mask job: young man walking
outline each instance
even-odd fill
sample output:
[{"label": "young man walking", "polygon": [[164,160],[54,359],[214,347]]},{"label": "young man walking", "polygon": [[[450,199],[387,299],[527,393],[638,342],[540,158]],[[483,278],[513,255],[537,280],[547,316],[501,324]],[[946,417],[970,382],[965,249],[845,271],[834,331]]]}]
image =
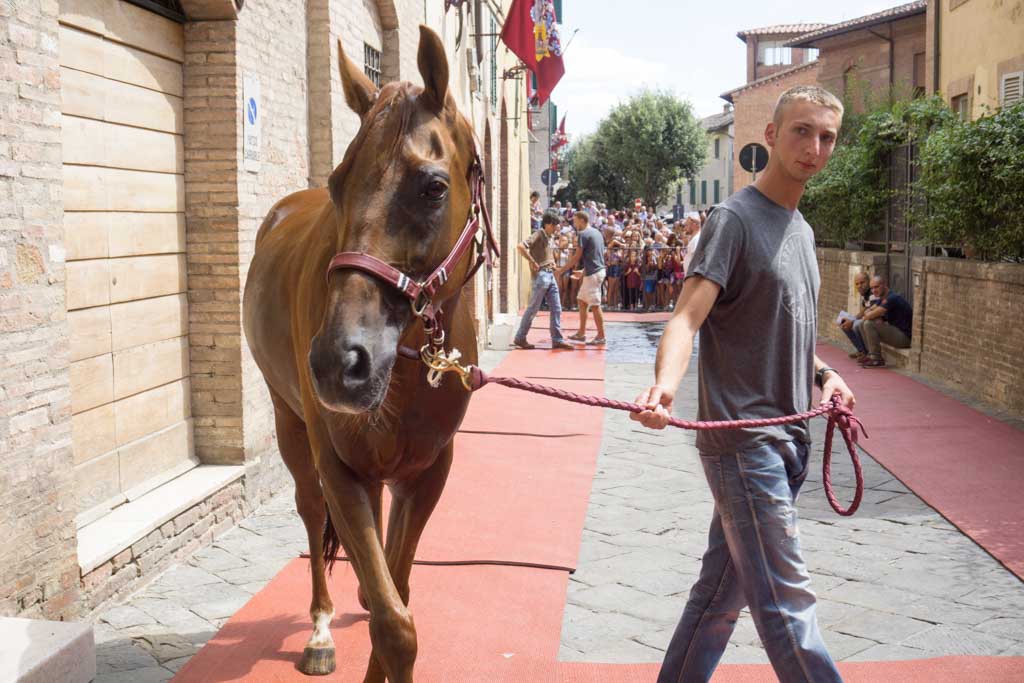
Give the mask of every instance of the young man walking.
[{"label": "young man walking", "polygon": [[517,251],[528,261],[534,277],[529,303],[522,317],[518,331],[513,341],[516,347],[524,349],[532,349],[536,347],[527,341],[527,335],[543,300],[547,301],[550,315],[549,324],[553,348],[574,350],[574,346],[564,341],[560,327],[561,302],[556,278],[554,272],[554,261],[550,242],[560,222],[557,213],[549,210],[542,216],[542,229],[532,232],[528,238],[517,246]]},{"label": "young man walking", "polygon": [[573,279],[583,279],[577,296],[579,308],[579,329],[576,334],[569,336],[570,340],[584,342],[588,310],[592,310],[597,328],[597,336],[587,343],[594,345],[604,345],[606,341],[601,301],[602,287],[606,273],[604,257],[605,248],[603,236],[600,231],[591,226],[589,215],[581,210],[575,213],[573,220],[574,226],[578,233],[580,246],[564,266],[556,271],[556,277],[573,268],[582,261],[583,265],[582,275],[573,273]]},{"label": "young man walking", "polygon": [[[844,111],[836,97],[816,86],[797,86],[782,94],[764,136],[771,151],[768,167],[752,186],[745,187],[716,208],[704,227],[673,318],[668,323],[658,349],[655,384],[636,399],[649,409],[632,417],[649,428],[663,429],[672,411],[674,395],[688,365],[695,333],[699,330],[699,420],[722,420],[776,417],[806,411],[812,402],[812,385],[822,386],[822,404],[835,394],[851,409],[855,398],[840,376],[815,357],[817,302],[820,283],[812,230],[797,209],[807,181],[824,167],[832,153]],[[830,683],[842,680],[820,634],[797,528],[796,497],[807,473],[810,439],[807,423],[752,429],[698,432],[696,446],[716,504],[701,572],[668,647],[658,681],[662,683],[708,682],[723,653],[743,606],[748,606],[776,675],[784,683]]]}]

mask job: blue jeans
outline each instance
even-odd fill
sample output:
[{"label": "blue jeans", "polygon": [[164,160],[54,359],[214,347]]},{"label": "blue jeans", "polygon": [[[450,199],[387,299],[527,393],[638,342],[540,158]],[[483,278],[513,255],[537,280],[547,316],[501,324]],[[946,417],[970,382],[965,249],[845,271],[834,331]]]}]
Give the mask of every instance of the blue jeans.
[{"label": "blue jeans", "polygon": [[658,679],[658,683],[704,683],[710,679],[728,643],[742,608],[749,605],[753,620],[775,672],[781,683],[828,683],[842,680],[823,642],[815,617],[815,596],[809,586],[809,578],[800,549],[795,502],[807,471],[809,445],[793,442],[776,442],[738,453],[719,456],[701,454],[701,461],[716,504],[700,574],[667,650]]},{"label": "blue jeans", "polygon": [[859,319],[853,322],[852,329],[849,330],[843,329],[844,332],[853,345],[856,351],[867,354],[868,352],[866,345],[863,339],[861,328],[864,322],[863,319]]},{"label": "blue jeans", "polygon": [[542,302],[546,299],[550,314],[550,333],[552,341],[556,343],[564,341],[560,327],[560,321],[561,305],[558,286],[553,272],[549,270],[541,270],[534,278],[528,305],[522,317],[520,325],[515,337],[516,340],[525,340],[532,324],[534,318],[540,308]]}]

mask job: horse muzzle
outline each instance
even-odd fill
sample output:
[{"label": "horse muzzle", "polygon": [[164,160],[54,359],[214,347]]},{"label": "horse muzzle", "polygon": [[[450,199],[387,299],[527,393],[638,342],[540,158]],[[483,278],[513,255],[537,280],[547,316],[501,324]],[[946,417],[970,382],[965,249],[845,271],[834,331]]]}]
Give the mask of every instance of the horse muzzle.
[{"label": "horse muzzle", "polygon": [[383,339],[370,340],[363,334],[352,336],[338,336],[331,340],[319,334],[313,338],[308,360],[317,397],[326,408],[336,412],[354,414],[373,411],[380,407],[385,397],[396,358],[396,343],[385,344]]}]

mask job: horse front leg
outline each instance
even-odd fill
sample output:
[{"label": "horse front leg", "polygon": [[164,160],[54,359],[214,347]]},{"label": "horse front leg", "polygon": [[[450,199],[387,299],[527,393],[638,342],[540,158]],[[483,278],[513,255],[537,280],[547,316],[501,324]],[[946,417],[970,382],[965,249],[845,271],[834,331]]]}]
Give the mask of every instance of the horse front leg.
[{"label": "horse front leg", "polygon": [[[382,527],[382,499],[383,485],[380,483],[368,483],[367,487],[372,510],[374,517],[378,540],[383,546]],[[361,585],[357,590],[357,598],[360,605],[364,610],[369,610],[369,605]]]},{"label": "horse front leg", "polygon": [[409,604],[409,581],[417,547],[423,531],[444,489],[453,459],[453,446],[450,441],[440,453],[434,464],[413,481],[400,483],[392,487],[392,501],[387,532],[386,556],[393,580],[405,604]]},{"label": "horse front leg", "polygon": [[[413,481],[400,483],[391,487],[392,501],[387,528],[386,558],[391,577],[403,603],[408,607],[410,594],[409,581],[417,545],[427,522],[444,488],[452,461],[453,449],[450,443],[441,452],[434,464]],[[371,657],[366,680],[382,680],[384,674],[381,659],[374,650]]]},{"label": "horse front leg", "polygon": [[318,475],[314,465],[309,439],[304,422],[298,418],[271,389],[275,413],[275,423],[280,453],[295,483],[295,500],[297,509],[308,536],[312,582],[312,598],[310,608],[313,630],[299,664],[299,670],[308,675],[324,675],[335,671],[335,649],[330,630],[334,610],[326,582],[323,552],[323,532],[327,514]]},{"label": "horse front leg", "polygon": [[383,683],[385,677],[392,683],[411,683],[417,648],[416,634],[412,616],[399,594],[391,577],[375,523],[371,486],[359,480],[332,450],[326,450],[318,460],[318,467],[332,522],[351,561],[370,611],[369,627],[372,649],[370,662],[365,679],[365,683]]}]

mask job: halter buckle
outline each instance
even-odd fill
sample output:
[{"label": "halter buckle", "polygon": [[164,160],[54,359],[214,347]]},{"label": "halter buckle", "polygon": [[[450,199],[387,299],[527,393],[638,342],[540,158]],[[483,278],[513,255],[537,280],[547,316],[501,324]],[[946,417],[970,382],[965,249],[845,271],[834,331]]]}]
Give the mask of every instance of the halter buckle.
[{"label": "halter buckle", "polygon": [[411,302],[412,311],[417,318],[423,319],[427,319],[426,312],[427,308],[431,305],[431,299],[426,295],[425,291],[421,290],[415,299],[414,298]]}]

